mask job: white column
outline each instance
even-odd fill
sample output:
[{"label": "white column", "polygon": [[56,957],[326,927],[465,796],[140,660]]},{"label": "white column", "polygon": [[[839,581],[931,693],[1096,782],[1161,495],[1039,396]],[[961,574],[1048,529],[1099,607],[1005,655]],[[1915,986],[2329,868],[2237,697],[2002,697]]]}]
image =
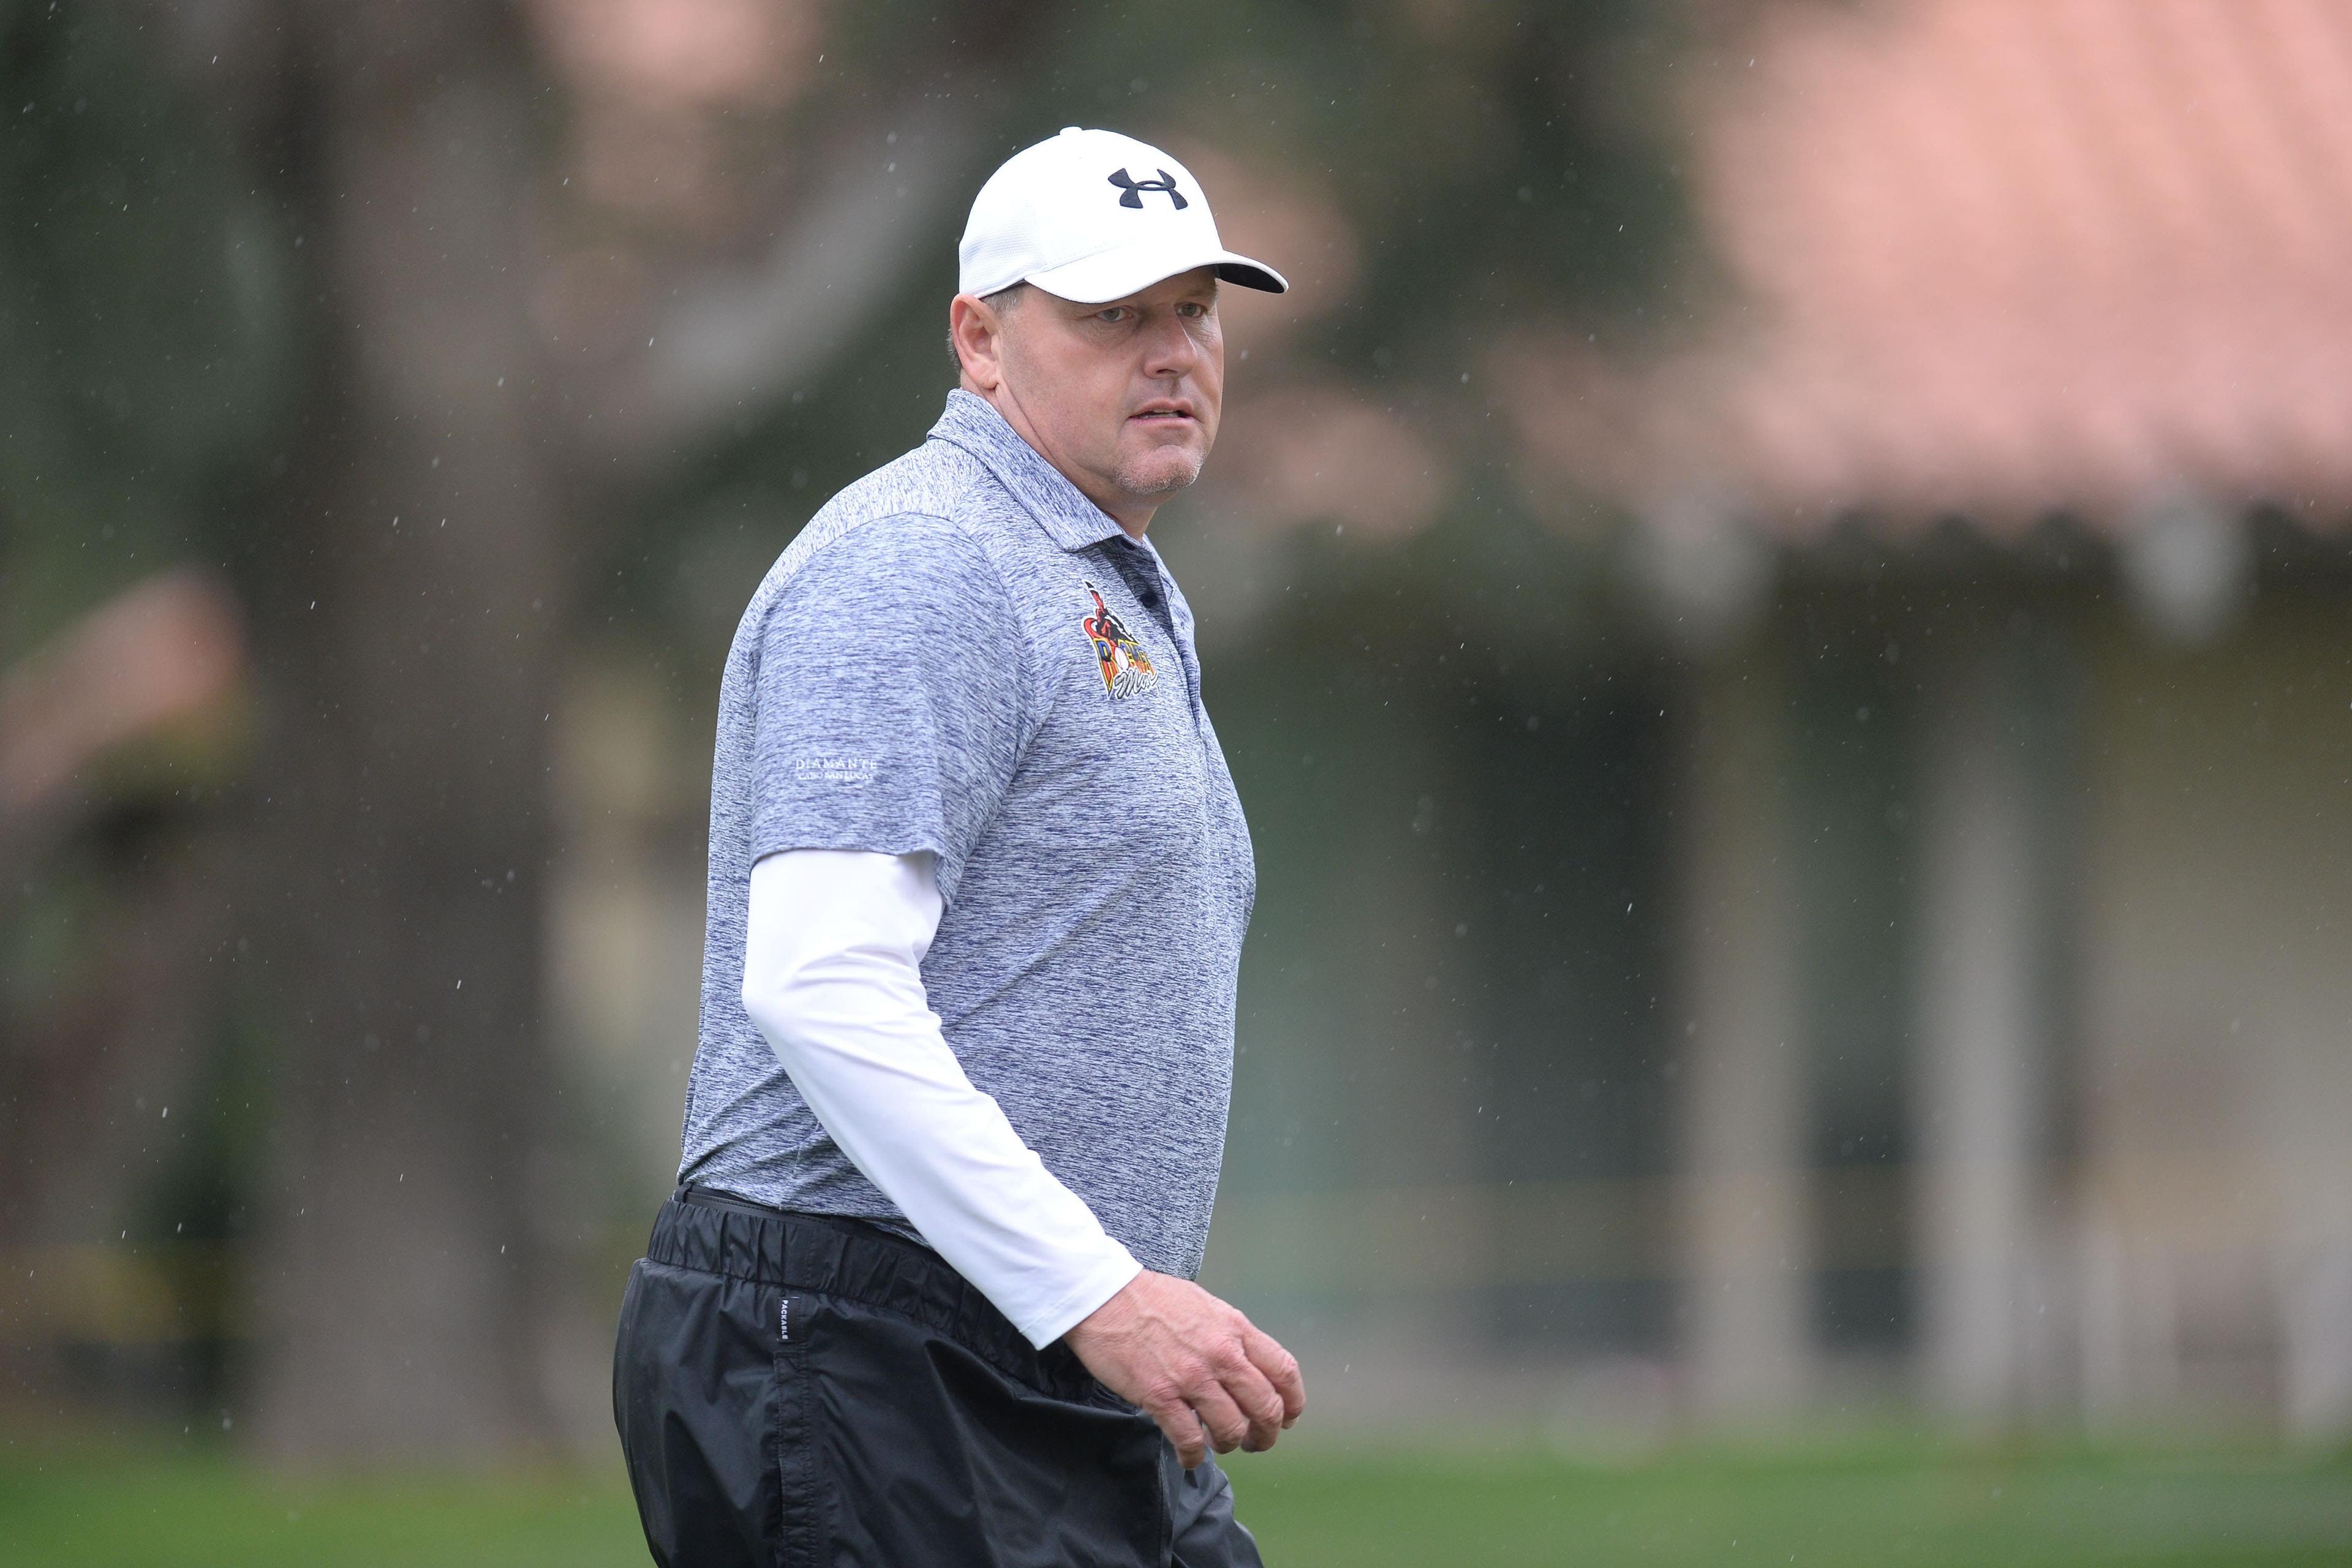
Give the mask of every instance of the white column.
[{"label": "white column", "polygon": [[2352,1432],[2352,1237],[2337,1237],[2329,1242],[2287,1249],[2282,1262],[2280,1288],[2284,1352],[2284,1396],[2288,1429],[2301,1439],[2318,1442],[2340,1441]]},{"label": "white column", "polygon": [[2352,1102],[2352,1020],[2345,979],[2319,980],[2315,963],[2277,1007],[2274,1089],[2268,1140],[2285,1191],[2294,1195],[2280,1218],[2275,1269],[2282,1357],[2280,1384],[2287,1430],[2303,1441],[2325,1444],[2352,1439],[2352,1142],[2344,1130],[2344,1109]]},{"label": "white column", "polygon": [[1926,1393],[1939,1410],[1966,1421],[1997,1420],[2017,1413],[2023,1393],[2032,1243],[2037,1159],[2044,1108],[2037,1027],[2037,955],[2045,928],[2034,860],[2032,776],[2007,661],[1996,645],[1958,656],[1929,686],[1923,737],[1920,1003],[1915,1088],[1916,1243],[1920,1260],[1921,1368]]},{"label": "white column", "polygon": [[1716,1422],[1769,1419],[1799,1403],[1808,1384],[1811,1247],[1804,1160],[1806,1072],[1798,1032],[1794,893],[1783,760],[1786,695],[1765,656],[1717,664],[1701,671],[1684,789],[1685,1016],[1679,1061],[1684,1163],[1681,1212],[1686,1288],[1687,1369],[1696,1406]]}]

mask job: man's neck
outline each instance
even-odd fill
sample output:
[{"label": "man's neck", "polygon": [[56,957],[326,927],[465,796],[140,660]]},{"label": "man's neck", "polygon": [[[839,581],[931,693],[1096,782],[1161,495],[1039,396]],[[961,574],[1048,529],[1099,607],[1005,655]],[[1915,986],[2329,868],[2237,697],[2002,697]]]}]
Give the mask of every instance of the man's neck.
[{"label": "man's neck", "polygon": [[1056,461],[1036,437],[1017,400],[1009,395],[1002,384],[992,391],[981,389],[967,376],[961,377],[961,388],[988,401],[1027,446],[1065,478],[1136,542],[1142,542],[1160,502],[1155,499],[1138,498],[1121,492],[1099,493],[1097,487]]}]

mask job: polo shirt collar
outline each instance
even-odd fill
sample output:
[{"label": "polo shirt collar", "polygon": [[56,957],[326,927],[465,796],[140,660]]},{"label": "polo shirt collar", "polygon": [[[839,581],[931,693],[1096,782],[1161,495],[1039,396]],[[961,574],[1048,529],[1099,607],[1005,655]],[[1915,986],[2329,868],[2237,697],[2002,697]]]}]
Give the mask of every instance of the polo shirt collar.
[{"label": "polo shirt collar", "polygon": [[961,388],[950,390],[942,416],[928,435],[962,448],[982,462],[1064,550],[1077,551],[1124,532],[1119,524],[1094,503],[1064,475],[1025,442],[988,400]]}]

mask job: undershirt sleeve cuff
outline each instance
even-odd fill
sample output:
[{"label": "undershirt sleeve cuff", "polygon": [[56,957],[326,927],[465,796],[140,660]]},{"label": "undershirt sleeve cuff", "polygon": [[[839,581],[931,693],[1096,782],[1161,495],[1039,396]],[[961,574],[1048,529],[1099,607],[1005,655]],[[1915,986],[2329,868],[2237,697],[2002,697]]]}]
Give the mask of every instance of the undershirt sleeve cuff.
[{"label": "undershirt sleeve cuff", "polygon": [[1124,1246],[1106,1236],[1107,1253],[1062,1299],[1039,1311],[1033,1319],[1016,1325],[1034,1347],[1041,1350],[1058,1340],[1097,1310],[1144,1270]]}]

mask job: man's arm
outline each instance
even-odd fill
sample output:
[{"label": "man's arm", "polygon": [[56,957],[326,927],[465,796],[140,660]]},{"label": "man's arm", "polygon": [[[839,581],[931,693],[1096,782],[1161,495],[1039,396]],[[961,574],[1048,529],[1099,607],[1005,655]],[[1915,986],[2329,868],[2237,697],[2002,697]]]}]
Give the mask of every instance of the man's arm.
[{"label": "man's arm", "polygon": [[855,1165],[902,1210],[932,1247],[1040,1347],[1062,1337],[1105,1384],[1154,1415],[1189,1468],[1201,1460],[1203,1426],[1219,1449],[1265,1447],[1304,1408],[1296,1362],[1236,1310],[1189,1282],[1145,1271],[1022,1141],[994,1100],[970,1083],[929,1007],[919,970],[943,912],[929,856],[799,848],[762,858],[751,873],[743,1005],[819,1121]]},{"label": "man's arm", "polygon": [[799,849],[762,858],[751,871],[743,996],[746,1010],[834,1141],[956,1270],[983,1292],[1035,1346],[1052,1343],[1136,1276],[1141,1267],[1020,1139],[993,1099],[972,1087],[928,1005],[919,967],[942,913],[929,855]]}]

